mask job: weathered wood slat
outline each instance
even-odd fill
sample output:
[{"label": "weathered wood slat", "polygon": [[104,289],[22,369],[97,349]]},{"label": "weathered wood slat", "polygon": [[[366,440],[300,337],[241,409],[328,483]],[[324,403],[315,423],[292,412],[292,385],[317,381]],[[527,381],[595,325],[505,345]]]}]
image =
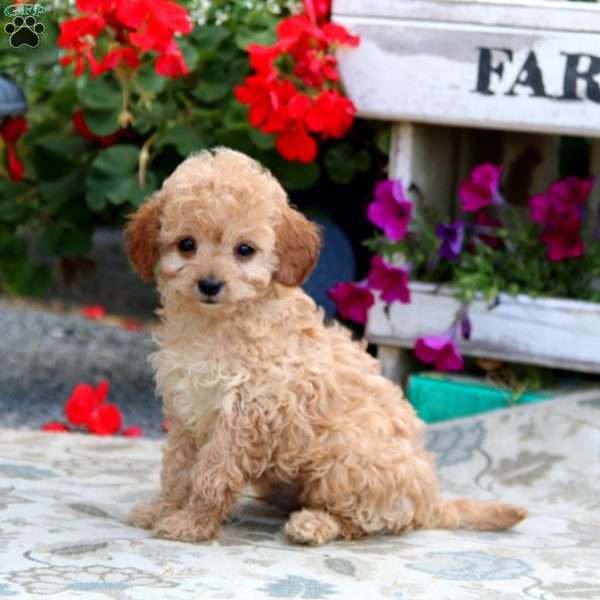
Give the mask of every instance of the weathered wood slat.
[{"label": "weathered wood slat", "polygon": [[408,21],[379,21],[342,18],[340,22],[363,38],[359,48],[342,50],[339,56],[342,79],[348,94],[356,105],[360,116],[369,118],[546,133],[600,136],[600,35],[548,32],[542,35],[537,31]]},{"label": "weathered wood slat", "polygon": [[[600,372],[600,304],[560,299],[535,299],[525,296],[502,295],[498,305],[490,309],[486,302],[474,301],[469,310],[473,328],[471,341],[461,341],[461,348],[464,354],[587,372]],[[411,348],[418,337],[425,335],[438,335],[449,328],[460,305],[448,290],[439,291],[431,284],[411,283],[412,303],[405,305],[394,303],[390,308],[388,317],[385,312],[383,303],[379,302],[370,310],[367,334],[370,341],[381,345]]]},{"label": "weathered wood slat", "polygon": [[333,7],[334,20],[349,17],[358,17],[372,19],[397,19],[451,23],[486,25],[497,27],[520,27],[530,29],[540,29],[545,31],[582,32],[596,33],[600,31],[600,6],[588,3],[579,3],[551,0],[412,0],[334,0]]}]

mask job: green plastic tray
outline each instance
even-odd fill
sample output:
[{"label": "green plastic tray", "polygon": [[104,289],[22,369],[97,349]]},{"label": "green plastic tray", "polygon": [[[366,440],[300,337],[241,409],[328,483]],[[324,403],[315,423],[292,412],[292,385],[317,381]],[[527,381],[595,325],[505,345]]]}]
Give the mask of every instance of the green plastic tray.
[{"label": "green plastic tray", "polygon": [[495,387],[475,378],[454,377],[437,374],[417,374],[409,377],[408,388],[408,398],[421,418],[429,423],[469,416],[517,405],[538,402],[552,397],[551,393],[542,392],[528,393],[522,395],[517,402],[513,402],[511,393]]}]

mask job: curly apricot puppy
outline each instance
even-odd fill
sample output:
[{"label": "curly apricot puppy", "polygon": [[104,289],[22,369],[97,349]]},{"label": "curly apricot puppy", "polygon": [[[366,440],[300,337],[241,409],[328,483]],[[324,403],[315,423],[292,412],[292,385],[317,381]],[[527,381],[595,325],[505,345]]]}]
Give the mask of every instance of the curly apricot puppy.
[{"label": "curly apricot puppy", "polygon": [[131,262],[144,280],[151,280],[157,268],[162,305],[157,336],[160,348],[151,358],[170,427],[162,467],[162,491],[155,499],[134,509],[129,521],[164,538],[196,542],[218,536],[221,524],[246,485],[251,483],[262,497],[293,511],[286,526],[287,537],[294,542],[317,545],[329,540],[357,538],[372,532],[398,533],[413,528],[470,528],[490,530],[510,528],[525,517],[525,510],[501,503],[443,499],[439,496],[433,459],[423,450],[422,435],[424,427],[398,387],[381,375],[378,363],[339,325],[324,326],[322,313],[299,287],[313,269],[319,255],[320,239],[317,227],[291,207],[279,183],[253,159],[224,148],[191,156],[176,169],[160,190],[133,215],[126,232]]}]

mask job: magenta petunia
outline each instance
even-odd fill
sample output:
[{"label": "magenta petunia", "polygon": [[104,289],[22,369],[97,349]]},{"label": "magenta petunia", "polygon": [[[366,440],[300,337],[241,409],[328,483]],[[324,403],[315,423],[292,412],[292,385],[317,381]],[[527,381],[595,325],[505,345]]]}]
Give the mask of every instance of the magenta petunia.
[{"label": "magenta petunia", "polygon": [[546,227],[542,235],[542,240],[547,248],[547,257],[552,262],[559,262],[569,258],[575,258],[583,256],[585,250],[584,243],[581,237],[581,230],[582,224],[581,219],[575,212],[565,216],[563,220],[558,224],[551,224]]},{"label": "magenta petunia", "polygon": [[553,262],[559,262],[569,258],[577,258],[584,254],[585,248],[581,233],[584,214],[584,206],[591,192],[595,181],[594,177],[583,178],[573,177],[567,177],[550,185],[544,194],[537,195],[529,199],[530,215],[533,221],[544,226],[541,237],[542,241],[546,246],[548,259]]},{"label": "magenta petunia", "polygon": [[569,214],[581,215],[583,206],[587,200],[592,190],[595,181],[594,177],[583,178],[573,177],[567,177],[550,185],[544,194],[536,195],[529,199],[530,214],[533,221],[540,224],[556,224]]},{"label": "magenta petunia", "polygon": [[367,320],[368,312],[375,301],[373,294],[364,283],[340,282],[328,290],[327,294],[329,298],[335,302],[339,314],[344,318],[360,324],[365,324]]},{"label": "magenta petunia", "polygon": [[502,201],[499,192],[499,185],[502,172],[502,166],[489,163],[484,163],[474,168],[471,173],[468,179],[461,183],[459,189],[459,194],[462,204],[462,210],[465,212],[475,212],[493,204],[498,204]]},{"label": "magenta petunia", "polygon": [[414,350],[416,357],[422,362],[429,364],[434,364],[436,370],[441,372],[460,371],[464,369],[464,362],[457,344],[451,335],[445,334],[438,336],[425,336],[417,339]]},{"label": "magenta petunia", "polygon": [[398,180],[385,180],[376,185],[374,194],[375,198],[368,208],[367,215],[370,221],[375,225],[383,230],[385,235],[390,241],[397,242],[403,239],[406,235],[409,223],[411,218],[413,207],[412,203],[405,197],[402,183]]},{"label": "magenta petunia", "polygon": [[388,263],[380,256],[373,256],[371,263],[371,270],[368,275],[368,283],[370,288],[381,291],[381,299],[386,302],[390,303],[395,301],[399,301],[403,303],[410,303],[410,290],[408,286],[409,272],[406,268],[394,266]]}]

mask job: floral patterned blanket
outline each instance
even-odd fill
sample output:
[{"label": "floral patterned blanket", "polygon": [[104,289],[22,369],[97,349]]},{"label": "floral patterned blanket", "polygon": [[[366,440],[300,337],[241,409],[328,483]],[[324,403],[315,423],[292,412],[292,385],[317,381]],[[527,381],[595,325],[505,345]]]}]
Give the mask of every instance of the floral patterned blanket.
[{"label": "floral patterned blanket", "polygon": [[125,525],[125,517],[134,502],[156,491],[161,442],[136,439],[105,439],[75,435],[0,430],[0,597],[32,599],[40,597],[103,599],[242,599],[283,598],[360,600],[368,598],[458,600],[561,599],[600,598],[600,390],[433,426],[428,433],[428,445],[438,456],[442,489],[449,495],[466,495],[482,499],[501,498],[528,506],[531,516],[510,533],[419,531],[396,537],[381,536],[355,542],[333,543],[316,549],[289,545],[282,536],[283,516],[250,497],[243,501],[218,542],[193,545],[152,539],[148,533]]}]

